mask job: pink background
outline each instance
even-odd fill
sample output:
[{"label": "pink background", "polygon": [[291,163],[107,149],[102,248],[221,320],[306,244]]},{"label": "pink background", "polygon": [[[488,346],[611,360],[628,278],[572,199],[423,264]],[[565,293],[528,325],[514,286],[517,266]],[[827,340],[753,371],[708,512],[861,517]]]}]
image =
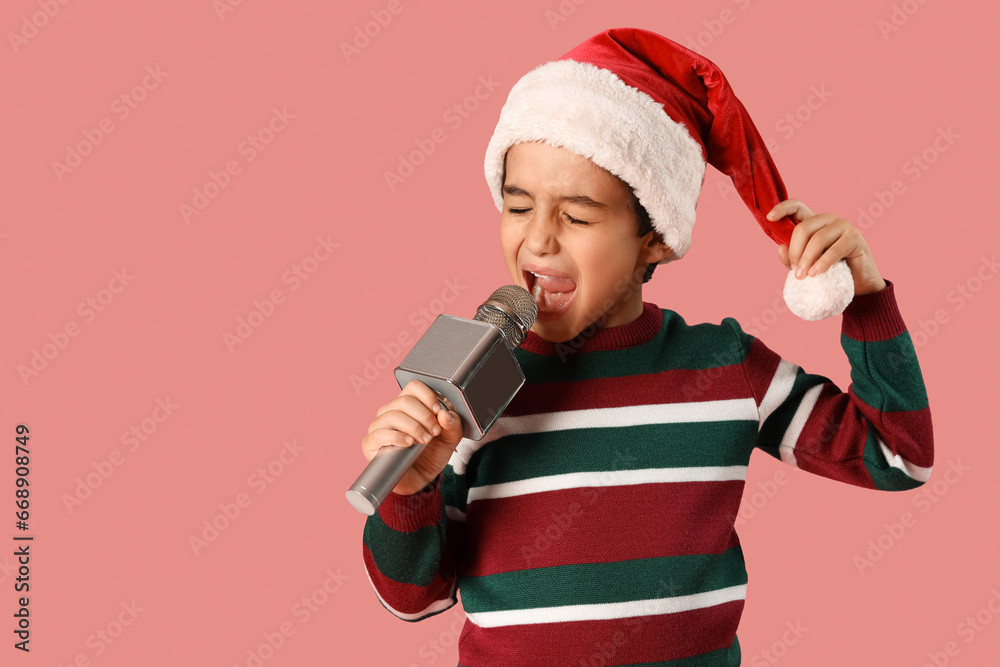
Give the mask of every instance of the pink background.
[{"label": "pink background", "polygon": [[[751,582],[739,635],[746,665],[774,664],[761,651],[772,650],[786,665],[923,665],[932,653],[954,665],[987,665],[1000,649],[1000,621],[986,605],[1000,586],[997,564],[995,391],[998,278],[987,263],[997,251],[994,89],[998,9],[991,3],[729,1],[693,3],[603,2],[551,2],[457,3],[403,0],[390,15],[386,3],[277,3],[248,0],[221,14],[211,0],[162,3],[8,0],[1,11],[3,119],[0,273],[3,316],[0,484],[0,663],[15,665],[252,665],[266,634],[293,629],[264,665],[455,665],[461,607],[416,624],[400,622],[379,605],[362,566],[362,517],[345,502],[344,492],[365,465],[359,444],[377,408],[399,392],[390,370],[408,349],[392,349],[398,336],[419,337],[421,308],[433,308],[449,285],[458,296],[445,312],[469,318],[493,288],[510,281],[500,257],[496,212],[481,172],[484,151],[510,87],[522,74],[608,27],[638,25],[692,45],[722,68],[764,135],[778,142],[774,157],[792,197],[860,224],[862,207],[878,213],[863,231],[914,335],[934,417],[937,458],[933,479],[920,491],[877,493],[811,476],[755,452],[743,504],[755,512],[740,529]],[[699,323],[734,316],[786,358],[847,388],[850,368],[839,345],[840,317],[812,324],[775,309],[785,270],[738,196],[720,194],[723,176],[709,168],[690,255],[658,271],[643,297]],[[18,422],[31,426],[31,654],[13,650],[14,438]],[[384,177],[438,128],[445,139],[393,190]],[[180,209],[231,163],[236,172],[187,223]],[[392,18],[349,62],[341,48],[374,18]],[[482,78],[499,84],[464,119],[447,112],[477,90]],[[270,313],[244,342],[226,345],[256,304]],[[368,386],[352,386],[355,377],[384,352],[392,363]],[[214,519],[225,528],[196,552],[189,540]],[[880,540],[890,549],[860,573],[855,561]],[[54,164],[82,142],[78,166],[58,174]],[[780,471],[788,475],[772,496],[750,496]],[[877,203],[896,179],[906,190],[879,213]],[[782,644],[787,622],[809,628],[794,645]],[[916,519],[896,538],[888,530],[906,511]],[[927,171],[908,172],[907,161],[927,150]],[[266,143],[252,160],[244,142],[258,132]],[[933,148],[938,131],[950,127],[959,138]],[[37,350],[46,364],[23,380]],[[883,35],[878,22],[891,22],[895,7],[898,29]],[[792,133],[781,119],[797,112],[802,120]],[[219,504],[241,513],[226,526]],[[300,599],[322,600],[306,618]],[[957,461],[968,470],[959,477],[943,473]],[[958,625],[980,613],[980,631]],[[276,110],[293,116],[267,130]],[[295,266],[305,266],[309,279],[290,280]],[[806,107],[814,87],[830,95]],[[145,425],[144,441],[121,437]],[[257,469],[281,473],[261,483]],[[319,237],[337,248],[318,252]],[[957,285],[979,290],[959,298]]]}]

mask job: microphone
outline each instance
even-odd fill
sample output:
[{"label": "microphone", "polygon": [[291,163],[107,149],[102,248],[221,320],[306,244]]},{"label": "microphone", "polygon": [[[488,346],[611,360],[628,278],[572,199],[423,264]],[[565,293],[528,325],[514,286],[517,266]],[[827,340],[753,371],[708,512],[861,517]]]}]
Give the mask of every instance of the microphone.
[{"label": "microphone", "polygon": [[[401,389],[412,380],[419,380],[435,391],[443,408],[449,409],[441,399],[447,397],[462,420],[462,437],[478,441],[485,435],[526,381],[512,351],[522,344],[537,315],[536,303],[528,290],[516,285],[506,285],[499,288],[479,307],[473,320],[440,314],[393,372]],[[406,448],[387,446],[381,448],[347,492],[346,497],[353,507],[364,514],[372,515],[427,446],[426,443],[417,442]]]}]

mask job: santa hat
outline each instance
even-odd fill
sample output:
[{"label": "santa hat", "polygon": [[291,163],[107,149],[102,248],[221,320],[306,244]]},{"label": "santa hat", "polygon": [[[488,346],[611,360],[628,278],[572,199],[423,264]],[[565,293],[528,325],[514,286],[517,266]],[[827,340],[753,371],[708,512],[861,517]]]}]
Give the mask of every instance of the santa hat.
[{"label": "santa hat", "polygon": [[[508,148],[520,142],[541,141],[566,148],[590,160],[629,184],[650,216],[652,224],[673,251],[660,264],[682,257],[690,247],[696,205],[705,176],[706,162],[731,177],[737,191],[767,235],[777,243],[788,244],[796,221],[788,216],[772,222],[765,217],[776,204],[789,198],[766,145],[720,69],[706,58],[658,34],[636,28],[617,28],[593,36],[557,60],[540,65],[522,77],[511,89],[486,152],[484,171],[498,210],[502,210],[504,159]],[[841,313],[854,296],[854,283],[847,264],[842,260],[820,275],[797,279],[791,271],[785,281],[784,298],[790,310],[803,319],[816,320]]]}]

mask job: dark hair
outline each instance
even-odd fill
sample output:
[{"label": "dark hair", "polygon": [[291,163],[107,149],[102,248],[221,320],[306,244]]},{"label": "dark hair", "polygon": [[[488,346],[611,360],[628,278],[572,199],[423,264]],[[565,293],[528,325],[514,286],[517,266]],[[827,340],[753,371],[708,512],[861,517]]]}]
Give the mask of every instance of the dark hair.
[{"label": "dark hair", "polygon": [[[637,220],[637,234],[640,238],[644,236],[654,229],[648,212],[640,202],[633,189],[630,187],[630,199],[629,203],[631,210],[635,213]],[[648,264],[642,282],[645,283],[649,281],[658,263],[653,262]]]}]

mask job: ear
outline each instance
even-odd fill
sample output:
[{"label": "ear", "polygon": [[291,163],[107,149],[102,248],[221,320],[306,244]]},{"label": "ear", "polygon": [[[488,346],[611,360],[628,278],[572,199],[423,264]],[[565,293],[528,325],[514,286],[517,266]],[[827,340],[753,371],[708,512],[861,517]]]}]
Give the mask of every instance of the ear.
[{"label": "ear", "polygon": [[672,249],[666,245],[661,234],[655,230],[650,230],[643,238],[640,254],[643,264],[658,263],[673,253]]}]

